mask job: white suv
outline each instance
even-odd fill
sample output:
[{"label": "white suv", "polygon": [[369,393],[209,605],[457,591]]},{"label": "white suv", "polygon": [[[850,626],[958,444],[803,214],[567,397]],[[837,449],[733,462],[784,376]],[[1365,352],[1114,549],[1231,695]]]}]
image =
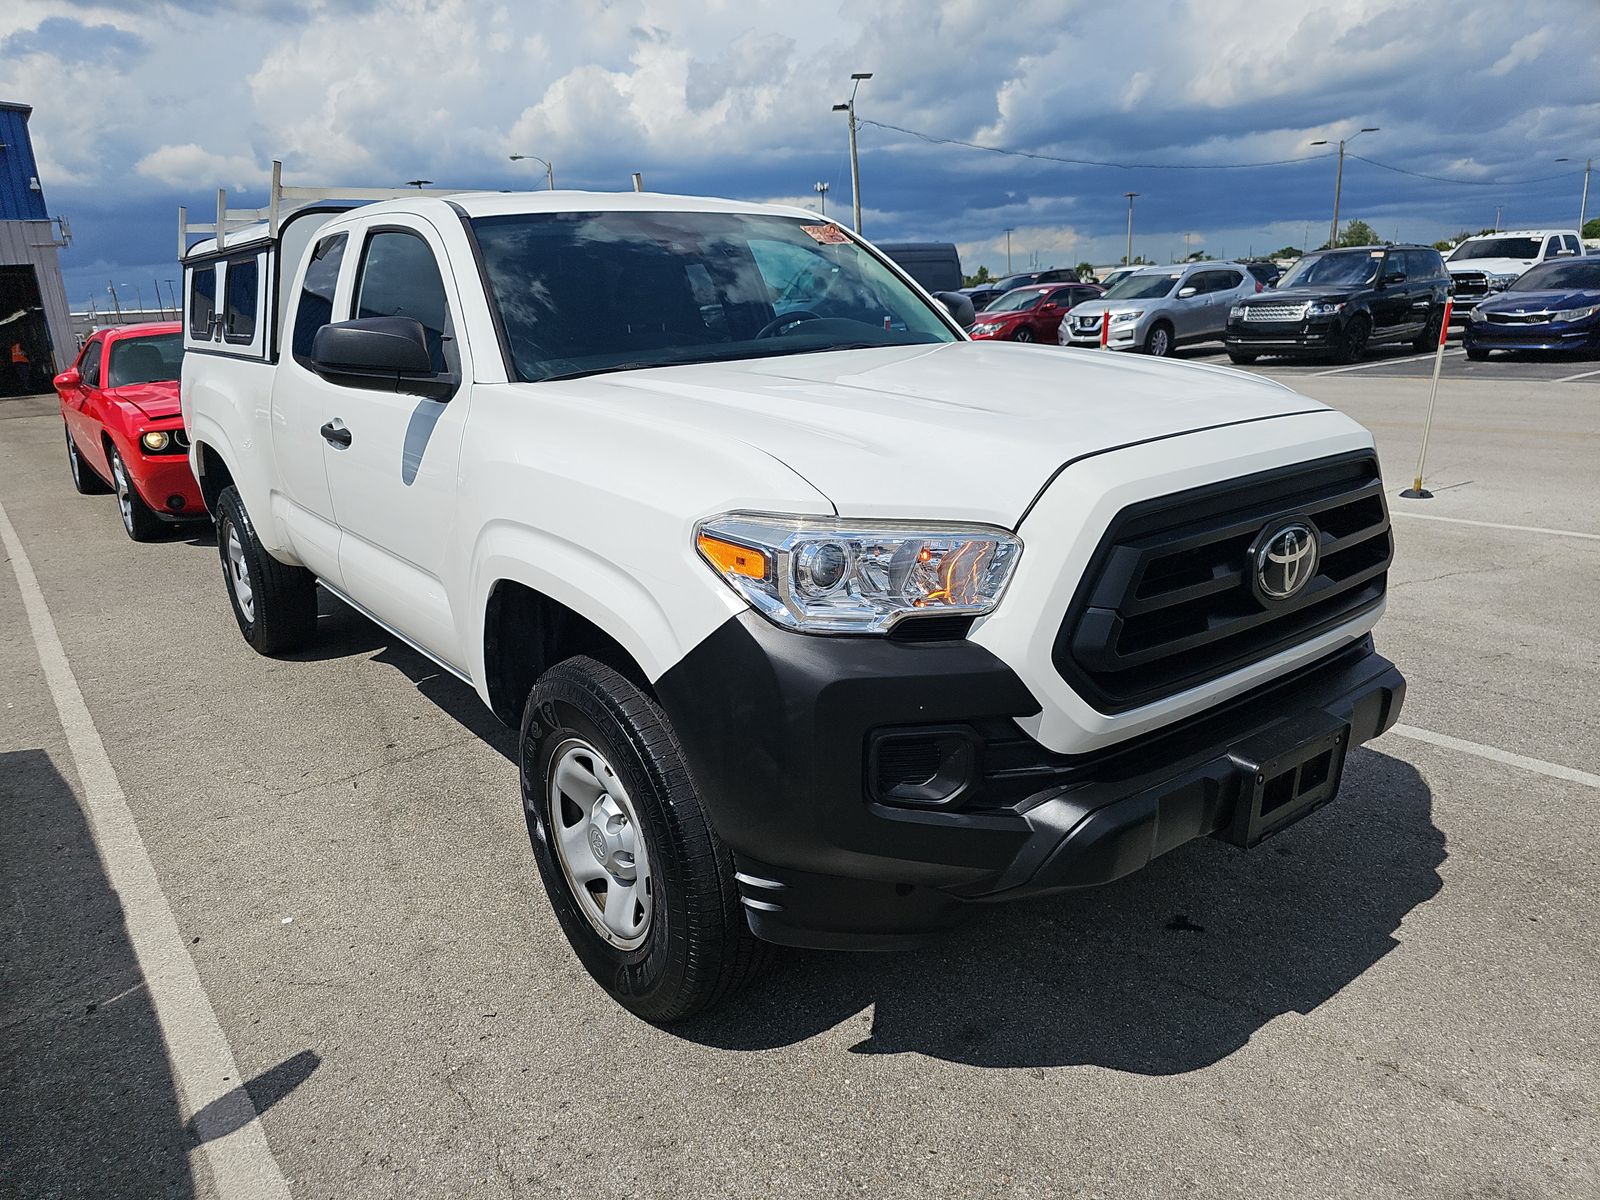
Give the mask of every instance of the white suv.
[{"label": "white suv", "polygon": [[521,730],[521,796],[537,865],[571,946],[605,990],[646,1019],[671,1021],[715,1003],[752,976],[768,944],[879,949],[917,945],[984,902],[1103,883],[1200,836],[1251,846],[1334,797],[1346,751],[1396,720],[1405,683],[1369,637],[1383,609],[1392,538],[1371,435],[1348,418],[1273,382],[1225,369],[971,341],[934,299],[864,241],[807,211],[682,197],[547,192],[408,197],[361,207],[273,205],[269,223],[196,244],[184,254],[190,321],[181,389],[194,466],[216,524],[227,593],[243,637],[261,653],[280,654],[315,637],[319,585],[470,684],[499,718]]},{"label": "white suv", "polygon": [[1452,325],[1467,322],[1479,301],[1501,291],[1532,266],[1551,259],[1582,256],[1584,249],[1576,229],[1555,230],[1516,230],[1486,234],[1463,241],[1446,256],[1446,266],[1453,283]]}]

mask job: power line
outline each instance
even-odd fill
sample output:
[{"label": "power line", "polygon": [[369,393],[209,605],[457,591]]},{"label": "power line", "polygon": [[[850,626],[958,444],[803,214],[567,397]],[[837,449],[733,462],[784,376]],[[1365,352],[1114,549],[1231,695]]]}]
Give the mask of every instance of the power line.
[{"label": "power line", "polygon": [[932,144],[955,145],[990,153],[1072,165],[1108,167],[1123,169],[1160,169],[1183,170],[1244,169],[1294,164],[1321,160],[1331,156],[1332,152],[1295,158],[1241,163],[1152,163],[1103,161],[1058,156],[1035,152],[1007,149],[954,138],[941,137],[885,123],[858,117],[858,125],[870,125],[904,134]]},{"label": "power line", "polygon": [[1574,177],[1583,173],[1581,169],[1535,177],[1519,179],[1491,180],[1471,180],[1447,177],[1418,172],[1384,163],[1362,156],[1347,152],[1347,156],[1386,170],[1413,177],[1439,182],[1464,186],[1504,187],[1543,182]]}]

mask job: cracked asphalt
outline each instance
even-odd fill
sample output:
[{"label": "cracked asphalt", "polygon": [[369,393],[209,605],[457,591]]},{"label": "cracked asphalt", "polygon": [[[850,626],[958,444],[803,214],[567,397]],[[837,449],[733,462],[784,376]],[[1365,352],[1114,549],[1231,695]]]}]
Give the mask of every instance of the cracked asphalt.
[{"label": "cracked asphalt", "polygon": [[[262,660],[241,643],[223,598],[214,545],[202,529],[140,547],[123,536],[111,499],[72,493],[52,398],[0,402],[0,490],[268,1142],[294,1196],[1420,1197],[1591,1198],[1600,1193],[1600,894],[1595,789],[1390,734],[1351,756],[1341,799],[1253,853],[1195,843],[1092,894],[986,909],[939,945],[907,956],[789,955],[736,1007],[670,1031],[640,1023],[602,997],[572,957],[543,898],[525,838],[508,735],[465,687],[326,598],[318,645],[291,660]],[[1428,380],[1265,367],[1266,372],[1351,413],[1377,432],[1394,510],[1399,553],[1379,644],[1409,675],[1408,725],[1584,771],[1600,760],[1600,541],[1456,521],[1600,533],[1600,379],[1568,383],[1475,371],[1450,376],[1435,420],[1426,503],[1392,499],[1411,480]],[[206,1197],[219,1194],[81,805],[83,795],[9,568],[0,569],[0,1096],[0,1195]]]}]

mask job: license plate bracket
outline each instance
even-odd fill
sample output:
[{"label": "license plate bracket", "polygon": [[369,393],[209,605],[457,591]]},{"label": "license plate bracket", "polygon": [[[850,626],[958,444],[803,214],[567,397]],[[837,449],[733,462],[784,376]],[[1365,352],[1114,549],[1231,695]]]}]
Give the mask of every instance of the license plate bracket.
[{"label": "license plate bracket", "polygon": [[1302,714],[1272,726],[1230,748],[1229,754],[1240,773],[1240,787],[1231,823],[1220,832],[1226,840],[1249,849],[1312,812],[1337,794],[1349,739],[1350,723],[1325,712],[1316,711]]}]

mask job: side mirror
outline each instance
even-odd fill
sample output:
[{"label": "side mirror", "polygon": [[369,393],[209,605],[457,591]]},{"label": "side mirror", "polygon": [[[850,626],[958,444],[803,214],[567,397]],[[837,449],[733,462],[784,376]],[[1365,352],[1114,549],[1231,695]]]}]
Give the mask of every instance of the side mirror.
[{"label": "side mirror", "polygon": [[1180,289],[1177,294],[1177,298],[1182,299],[1188,298],[1197,294],[1197,288],[1193,286],[1187,286]]},{"label": "side mirror", "polygon": [[457,381],[435,373],[423,326],[412,317],[372,317],[327,324],[318,330],[312,343],[311,368],[330,383],[371,390],[418,395],[440,401],[449,400],[458,388]]},{"label": "side mirror", "polygon": [[74,367],[70,367],[54,377],[53,386],[59,390],[73,389],[81,386],[82,382],[79,371]]},{"label": "side mirror", "polygon": [[940,302],[954,320],[963,328],[968,328],[976,321],[976,310],[970,298],[958,292],[943,291],[934,293],[934,298]]}]

